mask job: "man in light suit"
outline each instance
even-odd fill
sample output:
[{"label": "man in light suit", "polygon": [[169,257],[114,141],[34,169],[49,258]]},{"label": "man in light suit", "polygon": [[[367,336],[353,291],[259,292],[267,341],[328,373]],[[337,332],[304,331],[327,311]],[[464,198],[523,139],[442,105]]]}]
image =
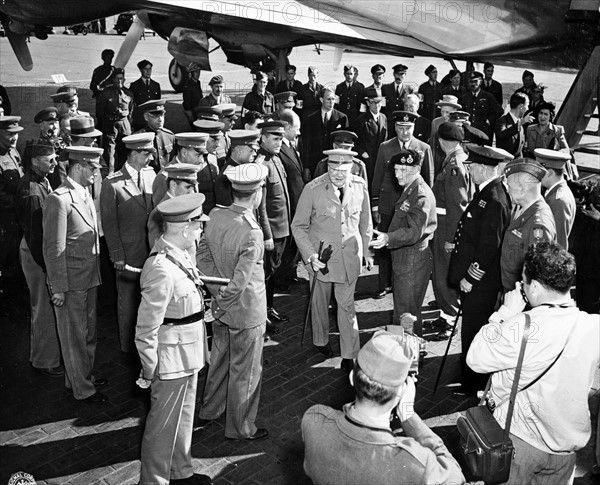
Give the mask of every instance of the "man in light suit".
[{"label": "man in light suit", "polygon": [[303,143],[304,153],[302,158],[305,169],[308,169],[313,174],[317,164],[321,160],[322,156],[323,150],[332,146],[331,141],[331,132],[338,130],[346,130],[349,126],[348,117],[343,113],[334,108],[335,96],[334,92],[329,89],[324,89],[320,95],[321,109],[308,116],[304,124],[305,128],[303,132]]},{"label": "man in light suit", "polygon": [[165,230],[154,247],[155,252],[146,260],[141,276],[142,298],[138,313],[135,340],[142,364],[138,385],[143,388],[151,387],[151,406],[146,422],[142,440],[140,485],[207,485],[212,482],[209,476],[194,473],[191,452],[191,445],[198,373],[208,361],[208,352],[204,322],[204,305],[196,263],[189,253],[191,249],[195,254],[196,242],[202,233],[202,223],[210,218],[202,213],[203,194],[188,194],[163,201],[157,208],[164,220]]},{"label": "man in light suit", "polygon": [[496,146],[507,151],[516,158],[521,158],[525,141],[525,134],[523,125],[533,122],[534,118],[530,115],[526,115],[529,108],[529,100],[525,94],[521,93],[514,93],[511,97],[509,103],[510,111],[496,120],[495,126]]},{"label": "man in light suit", "polygon": [[[300,198],[292,225],[292,232],[309,273],[310,280],[315,286],[310,310],[312,314],[313,343],[320,352],[327,357],[334,356],[329,340],[329,321],[328,306],[333,289],[338,306],[337,319],[340,332],[341,368],[347,372],[351,371],[360,346],[358,324],[354,303],[354,294],[364,255],[369,269],[373,263],[367,249],[373,232],[367,186],[363,179],[350,173],[356,153],[348,150],[336,149],[323,152],[329,157],[328,172],[308,183]],[[333,251],[327,265],[320,261],[319,247],[322,240],[324,249],[330,246]]]},{"label": "man in light suit", "polygon": [[147,220],[153,208],[152,199],[152,186],[156,176],[154,170],[147,166],[157,152],[153,144],[155,133],[142,133],[125,137],[123,141],[128,151],[127,160],[122,168],[110,175],[103,181],[100,199],[101,212],[104,234],[112,262],[117,272],[118,314],[119,337],[121,351],[135,354],[134,335],[136,317],[140,299],[139,274],[130,269],[142,267],[149,253],[147,230]]},{"label": "man in light suit", "polygon": [[95,389],[109,383],[107,379],[92,376],[96,346],[96,302],[97,288],[100,284],[99,234],[93,201],[88,188],[94,183],[95,169],[102,167],[99,162],[103,149],[93,147],[69,147],[69,170],[67,180],[46,198],[43,208],[43,251],[52,303],[55,308],[57,327],[66,373],[65,386],[72,391],[75,399],[94,404],[106,402],[109,398]]}]

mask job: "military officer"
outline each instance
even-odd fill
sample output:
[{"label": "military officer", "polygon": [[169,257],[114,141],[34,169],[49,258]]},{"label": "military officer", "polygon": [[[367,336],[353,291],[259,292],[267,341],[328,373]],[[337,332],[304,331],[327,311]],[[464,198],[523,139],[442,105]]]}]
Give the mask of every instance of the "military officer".
[{"label": "military officer", "polygon": [[196,119],[195,114],[195,110],[200,104],[203,97],[200,80],[199,79],[201,71],[201,66],[195,62],[191,62],[187,67],[188,76],[188,80],[183,90],[183,103],[182,105],[184,113],[192,129],[193,129],[193,123]]},{"label": "military officer", "polygon": [[56,94],[50,96],[57,108],[60,122],[60,127],[59,136],[62,137],[66,144],[70,144],[70,119],[74,117],[91,117],[90,113],[78,110],[78,105],[79,99],[77,89],[72,86],[66,85],[59,87]]},{"label": "military officer", "polygon": [[224,88],[224,78],[220,75],[214,75],[210,80],[208,84],[211,90],[212,91],[202,98],[199,104],[200,107],[209,107],[217,105],[226,104],[231,104],[231,99],[227,94],[223,94]]},{"label": "military officer", "polygon": [[464,211],[471,199],[473,193],[467,169],[464,164],[467,159],[467,155],[461,145],[464,139],[464,133],[462,128],[450,122],[446,122],[441,125],[438,131],[439,139],[442,148],[446,154],[441,170],[434,183],[433,190],[436,201],[437,227],[433,240],[433,287],[437,305],[440,310],[440,317],[436,323],[441,326],[447,326],[449,321],[457,315],[459,304],[457,291],[453,288],[449,287],[447,281],[450,258],[454,245],[454,238],[458,223]]},{"label": "military officer", "polygon": [[432,65],[429,65],[424,72],[428,79],[428,80],[419,86],[418,93],[423,97],[423,104],[418,113],[426,119],[433,120],[436,116],[438,112],[437,109],[437,103],[442,97],[442,85],[437,81],[438,71],[436,67]]},{"label": "military officer", "polygon": [[93,184],[95,175],[94,169],[100,168],[99,160],[103,150],[95,147],[69,147],[69,176],[66,181],[46,198],[43,209],[43,257],[46,265],[49,290],[55,310],[57,326],[66,373],[65,386],[72,391],[74,398],[87,403],[98,404],[106,402],[109,398],[95,389],[108,384],[108,379],[96,378],[92,373],[94,365],[96,346],[96,305],[97,289],[100,284],[99,237],[95,212],[88,188]]},{"label": "military officer", "polygon": [[297,95],[297,93],[293,91],[283,91],[274,95],[276,101],[278,109],[271,117],[274,120],[280,120],[280,114],[286,109],[294,109],[296,105],[295,99]]},{"label": "military officer", "polygon": [[420,165],[422,161],[422,155],[416,151],[403,149],[391,157],[386,169],[394,173],[396,189],[401,194],[394,207],[394,212],[387,231],[374,230],[374,239],[370,245],[377,249],[388,247],[391,253],[393,281],[394,323],[399,324],[402,313],[409,313],[417,317],[413,330],[416,335],[422,337],[422,325],[421,310],[433,264],[429,244],[437,225],[435,198],[433,193],[420,174]]},{"label": "military officer", "polygon": [[251,91],[245,95],[242,107],[242,117],[245,113],[245,111],[256,111],[264,115],[270,115],[274,112],[275,106],[275,101],[272,93],[267,90],[268,76],[266,73],[258,71],[254,76],[254,85]]},{"label": "military officer", "polygon": [[301,123],[304,124],[307,117],[320,110],[321,106],[321,93],[325,86],[317,82],[318,76],[318,68],[309,65],[308,70],[308,82],[302,86],[302,88],[298,93],[298,109],[302,109],[301,119]]},{"label": "military officer", "polygon": [[494,133],[494,129],[497,118],[503,115],[502,105],[498,103],[493,95],[481,89],[484,75],[476,71],[472,71],[468,74],[470,90],[463,95],[459,100],[463,107],[464,111],[470,113],[471,124],[474,128],[478,129],[485,133],[490,139],[486,144],[491,145]]},{"label": "military officer", "polygon": [[[373,233],[367,184],[363,179],[350,173],[356,152],[338,149],[324,151],[328,158],[328,172],[316,178],[307,184],[301,195],[292,224],[292,232],[310,276],[311,284],[315,285],[311,306],[313,343],[320,352],[327,357],[333,357],[333,351],[329,342],[329,319],[328,308],[332,289],[338,306],[337,321],[340,332],[340,346],[343,370],[350,372],[359,349],[359,336],[358,323],[354,303],[354,296],[357,280],[361,270],[364,255],[369,270],[373,261],[367,249]],[[327,266],[328,271],[323,271],[326,265],[320,261],[319,247],[322,240],[324,248],[331,247],[332,253]]]},{"label": "military officer", "polygon": [[[201,166],[187,163],[174,163],[164,168],[161,172],[166,175],[167,191],[161,200],[161,202],[183,195],[197,192],[198,178],[198,172]],[[155,243],[159,238],[163,231],[163,220],[160,215],[158,204],[152,211],[149,216],[147,225],[149,246],[152,249]],[[204,193],[202,202],[204,205]],[[195,256],[195,247],[194,249],[194,258]]]},{"label": "military officer", "polygon": [[552,150],[539,148],[534,150],[536,160],[542,164],[547,170],[542,182],[542,186],[546,190],[544,197],[550,208],[554,217],[556,228],[556,242],[561,245],[564,249],[568,250],[568,239],[574,223],[576,208],[575,198],[564,177],[565,166],[571,158],[569,154]]},{"label": "military officer", "polygon": [[0,116],[0,245],[2,249],[0,253],[0,273],[2,277],[0,281],[0,289],[4,291],[5,298],[10,292],[11,288],[16,290],[13,285],[8,284],[7,272],[14,277],[18,271],[18,256],[21,233],[18,222],[15,204],[16,193],[19,181],[23,174],[20,154],[17,150],[18,133],[24,129],[19,124],[21,117],[17,116]]},{"label": "military officer", "polygon": [[354,122],[360,113],[361,108],[364,97],[364,84],[354,80],[356,69],[353,65],[346,65],[344,68],[344,73],[345,81],[337,85],[335,90],[335,94],[338,100],[334,107],[346,115],[350,124]]},{"label": "military officer", "polygon": [[231,148],[231,141],[229,137],[229,134],[233,128],[238,117],[236,113],[237,106],[233,103],[227,104],[216,105],[213,107],[219,110],[219,116],[218,121],[223,123],[222,135],[219,139],[215,155],[217,158],[217,164],[219,168],[222,168],[226,161],[229,152]]},{"label": "military officer", "polygon": [[30,361],[34,371],[52,377],[64,376],[64,371],[60,366],[60,350],[53,307],[48,297],[48,288],[46,284],[46,265],[43,258],[42,219],[42,207],[51,190],[46,175],[54,170],[56,163],[56,155],[53,146],[45,144],[31,145],[31,161],[19,183],[16,195],[16,207],[20,225],[23,231],[23,236],[19,250],[19,257],[29,290],[31,317],[30,348]]},{"label": "military officer", "polygon": [[[462,384],[460,388],[454,389],[453,394],[461,396],[472,395],[486,385],[487,375],[475,374],[466,363],[466,355],[473,338],[493,313],[502,284],[500,272],[500,259],[502,240],[510,219],[511,203],[499,169],[499,164],[512,156],[503,150],[486,146],[468,145],[469,157],[464,163],[469,165],[472,181],[479,189],[467,207],[458,224],[448,272],[448,280],[450,284],[461,291],[462,316],[461,333],[462,354],[461,352]],[[449,338],[451,330],[442,330],[445,337]]]},{"label": "military officer", "polygon": [[140,299],[139,274],[134,270],[142,267],[149,253],[147,230],[147,220],[153,208],[152,197],[152,187],[156,175],[148,165],[156,153],[153,143],[154,133],[140,133],[123,138],[128,151],[127,160],[122,168],[106,177],[102,184],[100,203],[104,235],[110,253],[110,257],[117,272],[118,316],[119,339],[121,351],[128,353],[135,353],[134,336],[136,314]]},{"label": "military officer", "polygon": [[[37,144],[51,144],[55,149],[55,153],[60,156],[60,153],[67,147],[67,143],[60,135],[60,118],[56,107],[48,107],[39,111],[34,118],[34,122],[40,125],[40,136],[36,139],[28,140],[25,148],[23,160],[23,165],[28,167],[31,156],[30,153],[30,147]],[[53,173],[49,174],[48,179],[53,189],[56,189],[63,181],[66,176],[66,166],[62,164]]]},{"label": "military officer", "polygon": [[[356,133],[346,130],[337,130],[331,133],[332,145],[332,149],[340,149],[352,151],[354,147],[355,143],[358,139]],[[363,178],[368,186],[368,177],[365,163],[357,157],[353,157],[351,171],[352,174]],[[328,172],[329,157],[325,157],[317,163],[314,173],[314,178],[322,175]]]},{"label": "military officer", "polygon": [[209,360],[204,319],[204,305],[196,263],[188,251],[195,251],[196,243],[202,232],[202,224],[210,218],[202,213],[203,194],[188,194],[163,201],[157,208],[164,222],[165,230],[154,246],[153,252],[144,264],[140,281],[142,293],[135,331],[135,342],[142,365],[138,385],[143,388],[151,387],[151,407],[146,420],[141,449],[140,485],[207,485],[212,483],[209,475],[195,474],[192,462],[191,447],[198,373]]},{"label": "military officer", "polygon": [[288,63],[285,67],[286,74],[286,78],[278,83],[274,94],[287,91],[291,91],[297,93],[299,93],[302,87],[302,83],[295,79],[297,67]]},{"label": "military officer", "polygon": [[442,164],[445,159],[446,155],[439,144],[438,131],[440,125],[450,120],[450,113],[461,108],[457,98],[451,95],[444,95],[441,100],[434,104],[440,112],[440,116],[434,119],[431,124],[431,134],[428,143],[430,146],[432,151],[434,167],[434,176],[436,178],[441,169]]},{"label": "military officer", "polygon": [[125,161],[126,157],[122,139],[132,133],[130,123],[133,105],[133,97],[131,92],[124,87],[125,73],[122,68],[115,68],[111,76],[112,84],[106,87],[98,97],[96,114],[98,128],[104,133],[103,144],[105,151],[105,156],[109,169],[109,174],[120,169]]},{"label": "military officer", "polygon": [[147,110],[140,107],[148,101],[161,99],[161,87],[159,83],[151,79],[153,63],[145,59],[136,64],[141,73],[141,77],[130,84],[129,89],[133,97],[132,131],[136,132],[144,128],[145,124],[144,114]]},{"label": "military officer", "polygon": [[[200,172],[202,179],[199,184],[199,187],[205,195],[207,199],[205,203],[207,214],[218,201],[219,194],[216,187],[217,181],[215,173],[219,172],[217,152],[223,137],[224,123],[217,121],[200,119],[195,121],[193,125],[196,131],[208,134],[208,138],[206,141],[206,152],[204,155],[205,162],[210,166],[210,174],[208,170]],[[231,131],[228,136],[231,141]],[[206,189],[202,190],[203,186]],[[209,191],[214,190],[214,193]]]},{"label": "military officer", "polygon": [[142,115],[145,125],[135,133],[149,133],[151,132],[155,134],[154,143],[154,147],[156,150],[156,156],[150,165],[157,173],[168,164],[175,156],[175,136],[172,131],[164,127],[165,117],[166,113],[165,106],[166,100],[150,100],[137,106],[137,111]]},{"label": "military officer", "polygon": [[411,94],[413,90],[408,86],[404,82],[408,69],[408,67],[402,64],[398,64],[393,67],[394,82],[382,85],[382,95],[385,99],[385,112],[388,122],[388,136],[391,138],[395,132],[394,127],[394,121],[393,112],[404,110],[404,103],[406,95]]},{"label": "military officer", "polygon": [[[384,66],[380,64],[375,64],[377,65],[372,66],[370,71],[372,76],[373,81],[372,85],[366,87],[366,90],[370,88],[374,90],[379,98],[383,98],[382,92],[383,80],[386,70]],[[365,97],[368,98],[368,94],[365,93]]]},{"label": "military officer", "polygon": [[556,242],[556,227],[554,217],[550,208],[541,194],[541,182],[546,173],[546,169],[539,163],[534,160],[526,158],[512,160],[505,166],[504,173],[508,186],[508,190],[512,203],[517,206],[513,211],[509,225],[504,235],[501,254],[501,268],[502,284],[505,292],[513,290],[516,282],[520,281],[524,257],[530,245],[540,242]]},{"label": "military officer", "polygon": [[268,437],[267,428],[257,428],[255,422],[259,403],[262,374],[262,356],[266,319],[266,295],[263,264],[264,247],[262,230],[254,216],[262,197],[262,188],[269,169],[259,164],[250,163],[226,168],[225,174],[232,186],[233,203],[227,207],[215,207],[205,228],[205,238],[200,241],[197,258],[199,268],[203,273],[231,279],[227,285],[207,285],[213,297],[211,306],[213,317],[213,342],[210,365],[199,415],[201,420],[215,420],[226,410],[225,436],[230,439],[247,440],[256,440]]},{"label": "military officer", "polygon": [[104,49],[101,54],[101,57],[103,64],[95,68],[93,72],[90,84],[90,89],[92,92],[92,97],[97,98],[104,89],[105,88],[104,83],[110,76],[113,69],[112,63],[115,52],[111,49]]}]

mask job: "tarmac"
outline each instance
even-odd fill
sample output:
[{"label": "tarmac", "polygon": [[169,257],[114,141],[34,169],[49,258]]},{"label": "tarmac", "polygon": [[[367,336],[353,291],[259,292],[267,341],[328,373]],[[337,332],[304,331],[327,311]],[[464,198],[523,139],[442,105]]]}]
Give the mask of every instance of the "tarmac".
[{"label": "tarmac", "polygon": [[[107,404],[93,405],[78,402],[65,391],[63,379],[52,379],[34,373],[29,364],[29,312],[24,290],[24,301],[6,309],[0,316],[0,385],[2,400],[0,416],[0,484],[7,483],[12,475],[20,471],[32,475],[39,484],[83,485],[94,484],[126,485],[138,483],[141,438],[150,395],[134,386],[139,370],[119,352],[115,311],[104,301],[98,301],[104,308],[98,322],[97,375],[109,378],[110,384],[101,390],[110,398]],[[257,424],[269,430],[269,439],[256,442],[237,442],[224,439],[224,419],[194,430],[192,452],[195,472],[209,474],[216,484],[254,484],[299,485],[311,483],[303,471],[303,446],[300,428],[301,417],[307,408],[318,403],[338,408],[355,397],[345,372],[339,369],[341,357],[326,359],[313,348],[309,329],[304,345],[300,343],[308,297],[306,273],[299,270],[300,281],[293,286],[290,293],[277,293],[275,307],[291,319],[265,344],[263,380]],[[13,105],[13,113],[23,116],[20,144],[38,134],[32,119],[38,110],[51,104],[49,96],[57,88],[50,80],[50,74],[62,73],[80,85],[80,109],[94,113],[94,102],[86,85],[104,47],[117,49],[122,39],[115,35],[90,35],[86,37],[54,35],[44,42],[32,39],[35,68],[29,74],[21,71],[5,39],[0,37],[1,83],[7,86]],[[455,398],[450,391],[459,379],[460,341],[456,338],[451,347],[437,392],[432,392],[447,342],[428,342],[425,363],[420,369],[415,410],[445,441],[455,456],[459,458],[458,441],[455,424],[458,413],[477,404],[475,400]],[[362,345],[378,329],[391,323],[392,294],[380,300],[371,297],[378,287],[376,266],[372,271],[362,273],[357,286],[356,305]],[[133,58],[149,58],[155,62],[155,78],[162,83],[167,101],[167,126],[176,131],[185,131],[187,124],[180,108],[181,96],[172,92],[165,75],[169,57],[163,39],[146,36]],[[589,485],[600,482],[591,472],[594,461],[594,433],[587,447],[578,452],[575,485]],[[299,78],[304,79],[305,66],[319,61],[331,82],[342,77],[340,72],[332,73],[327,61],[307,48],[290,59],[298,65]],[[236,97],[249,78],[247,70],[217,60],[212,68],[238,84],[227,89]],[[600,400],[600,379],[597,374],[589,399],[594,431]],[[365,80],[373,57],[353,55],[350,61],[358,65]],[[555,74],[556,99],[566,94],[568,74]],[[415,67],[415,81],[429,63],[428,59],[409,59],[405,63]],[[332,315],[331,337],[335,353],[339,355],[337,327]],[[423,318],[430,320],[437,318],[438,312],[426,305]],[[205,376],[204,372],[199,375],[198,403],[201,397]],[[399,57],[381,60],[388,66],[403,61]],[[498,68],[498,75],[508,76],[510,68]],[[434,299],[430,285],[424,304]],[[425,325],[425,336],[431,336],[434,330]],[[202,79],[206,83],[211,76],[203,72]],[[566,86],[563,94],[557,86]]]}]

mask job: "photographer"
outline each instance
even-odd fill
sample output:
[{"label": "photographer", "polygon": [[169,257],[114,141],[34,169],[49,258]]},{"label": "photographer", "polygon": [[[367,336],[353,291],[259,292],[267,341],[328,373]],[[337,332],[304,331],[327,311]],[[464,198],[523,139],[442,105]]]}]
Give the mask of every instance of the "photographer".
[{"label": "photographer", "polygon": [[[356,401],[345,405],[341,412],[324,405],[315,405],[308,409],[302,420],[302,431],[305,448],[304,470],[315,484],[358,484],[443,483],[462,484],[465,480],[459,466],[441,440],[414,412],[415,387],[413,379],[407,375],[413,359],[413,351],[406,345],[401,337],[380,330],[359,351],[356,364],[350,378],[356,392]],[[401,421],[405,436],[397,436],[390,430],[390,415],[395,408]]]},{"label": "photographer", "polygon": [[[554,243],[540,243],[530,247],[525,257],[522,283],[517,283],[516,288],[505,295],[504,303],[474,338],[467,355],[467,364],[475,371],[481,373],[493,372],[490,396],[496,404],[494,415],[500,426],[504,427],[510,394],[527,314],[531,317],[531,326],[525,351],[510,436],[515,449],[508,484],[547,483],[572,484],[576,459],[576,451],[586,446],[591,434],[588,397],[600,359],[600,322],[597,315],[590,315],[578,309],[569,294],[575,277],[575,262],[573,256]],[[532,309],[522,312],[528,302]]]}]

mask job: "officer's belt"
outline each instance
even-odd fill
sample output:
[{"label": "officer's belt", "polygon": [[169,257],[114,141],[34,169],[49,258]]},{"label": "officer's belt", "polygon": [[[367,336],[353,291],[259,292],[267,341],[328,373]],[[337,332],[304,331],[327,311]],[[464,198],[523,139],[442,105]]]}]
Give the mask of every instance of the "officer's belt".
[{"label": "officer's belt", "polygon": [[175,318],[164,318],[162,325],[174,326],[185,325],[195,323],[203,319],[205,314],[204,310],[196,313],[179,319]]},{"label": "officer's belt", "polygon": [[436,207],[436,214],[441,215],[446,215],[446,208]]}]

